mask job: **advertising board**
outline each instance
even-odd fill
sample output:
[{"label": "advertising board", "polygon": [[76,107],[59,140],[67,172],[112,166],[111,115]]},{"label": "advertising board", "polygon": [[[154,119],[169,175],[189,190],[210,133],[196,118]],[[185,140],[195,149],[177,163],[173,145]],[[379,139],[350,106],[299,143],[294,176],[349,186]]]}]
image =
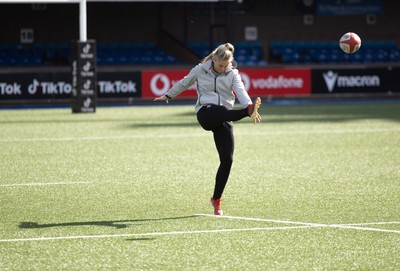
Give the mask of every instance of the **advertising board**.
[{"label": "advertising board", "polygon": [[[303,69],[241,69],[240,73],[246,89],[251,96],[285,95],[309,95],[311,92],[311,74],[310,69],[307,68]],[[142,71],[142,98],[154,98],[162,95],[172,87],[172,86],[189,73],[189,70],[159,70],[155,71]],[[182,93],[179,97],[197,97],[195,86],[194,84],[192,87]]]},{"label": "advertising board", "polygon": [[370,68],[368,69],[314,69],[312,72],[312,93],[325,94],[356,93],[375,93],[392,91],[396,91],[397,82],[400,75],[398,69],[384,68]]}]

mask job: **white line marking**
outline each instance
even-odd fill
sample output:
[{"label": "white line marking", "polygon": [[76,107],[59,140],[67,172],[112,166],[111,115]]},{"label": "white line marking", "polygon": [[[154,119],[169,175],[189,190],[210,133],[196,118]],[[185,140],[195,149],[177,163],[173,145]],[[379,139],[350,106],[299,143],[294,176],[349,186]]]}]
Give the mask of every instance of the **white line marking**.
[{"label": "white line marking", "polygon": [[157,134],[159,135],[151,134],[146,135],[142,134],[138,135],[116,136],[104,136],[82,137],[72,137],[50,138],[33,138],[11,139],[0,139],[0,142],[40,142],[63,141],[89,141],[108,140],[141,139],[146,139],[151,138],[149,139],[160,138],[174,138],[197,137],[201,137],[210,136],[206,132],[201,134]]},{"label": "white line marking", "polygon": [[[206,214],[195,214],[199,216],[204,216],[217,218],[221,219],[225,218],[226,219],[236,219],[252,221],[260,221],[271,222],[287,224],[291,224],[304,225],[312,227],[327,227],[334,228],[351,229],[368,231],[385,232],[396,233],[400,233],[400,230],[391,230],[375,228],[363,227],[354,226],[343,224],[320,224],[316,223],[300,222],[281,220],[264,219],[256,218],[241,217],[235,216],[218,216]],[[394,222],[377,222],[380,223],[385,223],[389,224]],[[373,223],[376,224],[378,223]]]},{"label": "white line marking", "polygon": [[242,217],[236,216],[219,216],[207,214],[194,214],[197,216],[203,216],[216,218],[227,219],[234,219],[252,221],[271,222],[277,223],[290,224],[303,225],[317,227],[325,227],[328,225],[326,224],[309,223],[305,222],[298,222],[282,220],[267,219],[257,218]]},{"label": "white line marking", "polygon": [[[104,136],[82,137],[71,137],[49,138],[31,138],[9,139],[0,139],[0,143],[17,142],[42,142],[65,141],[86,141],[109,140],[118,140],[141,139],[170,138],[179,138],[202,137],[208,137],[209,133],[203,132],[205,133],[185,134],[147,134],[120,136]],[[360,133],[368,133],[391,132],[400,132],[400,129],[387,128],[389,129],[370,129],[348,130],[318,130],[296,131],[270,131],[255,133],[241,133],[239,132],[234,135],[238,136],[269,136],[292,135],[300,135],[323,134],[337,134]]]},{"label": "white line marking", "polygon": [[28,186],[42,186],[59,185],[65,185],[80,184],[84,184],[93,183],[91,182],[87,182],[83,181],[81,182],[61,182],[43,183],[26,183],[8,184],[1,184],[0,187],[11,187]]},{"label": "white line marking", "polygon": [[277,135],[275,136],[284,135],[302,135],[323,134],[342,134],[363,133],[370,133],[391,132],[400,132],[400,128],[381,128],[379,129],[362,129],[340,130],[307,130],[303,131],[299,130],[289,131],[276,131],[257,133],[242,134],[238,133],[238,135],[253,136],[272,136]]},{"label": "white line marking", "polygon": [[355,226],[372,225],[378,225],[395,224],[400,224],[400,222],[398,221],[395,221],[391,222],[377,222],[361,223],[345,224],[341,224],[339,225],[348,226]]},{"label": "white line marking", "polygon": [[195,234],[212,233],[238,232],[243,231],[258,231],[279,230],[300,229],[309,228],[313,226],[285,226],[283,227],[265,227],[251,228],[229,229],[209,230],[187,231],[158,232],[148,233],[126,234],[102,235],[94,235],[72,236],[48,237],[25,238],[13,239],[0,239],[0,242],[16,242],[39,241],[64,240],[77,239],[90,239],[107,238],[130,237],[156,236],[171,235]]},{"label": "white line marking", "polygon": [[[264,227],[232,229],[207,230],[187,231],[158,232],[148,233],[127,234],[95,235],[71,236],[49,237],[21,238],[11,239],[0,239],[0,242],[17,242],[38,241],[84,239],[114,238],[123,237],[136,237],[151,236],[174,235],[192,234],[215,233],[250,231],[258,231],[281,230],[297,229],[318,228],[324,227],[331,228],[352,229],[356,230],[381,232],[390,233],[400,233],[400,230],[391,230],[374,228],[351,226],[344,224],[324,224],[282,220],[255,218],[232,216],[218,216],[207,214],[194,214],[198,216],[210,217],[220,219],[237,219],[251,221],[270,222],[288,224],[296,224],[301,226]],[[376,222],[374,223],[359,223],[362,224],[396,224],[399,222]]]},{"label": "white line marking", "polygon": [[336,228],[351,229],[357,230],[370,231],[382,232],[395,233],[399,233],[400,235],[400,230],[392,230],[376,228],[362,227],[351,226],[339,225],[329,224],[328,227]]}]

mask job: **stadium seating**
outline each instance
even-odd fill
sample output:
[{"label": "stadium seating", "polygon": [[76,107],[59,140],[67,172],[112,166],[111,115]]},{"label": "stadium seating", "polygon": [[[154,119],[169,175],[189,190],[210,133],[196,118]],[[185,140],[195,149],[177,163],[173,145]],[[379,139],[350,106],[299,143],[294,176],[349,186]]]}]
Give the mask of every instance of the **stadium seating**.
[{"label": "stadium seating", "polygon": [[126,64],[131,65],[131,64],[148,65],[180,64],[180,63],[175,57],[166,53],[161,49],[157,47],[154,43],[148,42],[141,43],[98,43],[97,48],[97,65],[122,65]]},{"label": "stadium seating", "polygon": [[319,42],[313,41],[309,42],[299,41],[275,41],[270,43],[270,55],[272,62],[290,64],[329,64],[352,63],[371,63],[394,62],[400,61],[400,47],[398,47],[394,41],[371,41],[363,42],[360,51],[354,54],[346,54],[341,51],[338,45],[338,42]]},{"label": "stadium seating", "polygon": [[[341,51],[337,42],[274,41],[270,43],[270,63],[297,64],[314,64],[369,63],[400,62],[400,49],[394,41],[364,41],[361,48],[356,54],[346,54]],[[183,64],[175,57],[168,54],[151,42],[119,43],[113,43],[97,42],[97,65],[164,65]],[[0,66],[44,66],[71,65],[71,48],[69,43],[52,43],[40,44],[34,43],[29,45],[17,44],[0,44]],[[236,42],[235,47],[235,58],[240,66],[264,66],[268,63],[264,60],[263,51],[260,42]],[[201,59],[209,54],[211,50],[218,46],[221,42],[215,42],[211,47],[209,42],[191,42],[189,46]]]},{"label": "stadium seating", "polygon": [[42,59],[40,55],[35,51],[29,48],[27,48],[22,45],[18,44],[14,45],[6,44],[2,44],[0,47],[0,66],[33,66],[42,65]]},{"label": "stadium seating", "polygon": [[[0,45],[0,66],[38,66],[71,65],[71,47],[69,43],[63,43],[57,44],[53,43],[39,44],[34,43],[29,45],[13,44],[6,44]],[[142,42],[144,43],[97,43],[97,65],[150,65],[179,64],[180,62],[173,56],[167,54],[161,49],[157,47],[152,43]]]},{"label": "stadium seating", "polygon": [[[260,42],[234,42],[233,44],[235,47],[235,59],[238,63],[239,66],[263,66],[268,63],[263,59],[263,51]],[[210,46],[210,42],[190,42],[189,46],[201,59],[208,55],[211,51],[223,42],[215,42]]]}]

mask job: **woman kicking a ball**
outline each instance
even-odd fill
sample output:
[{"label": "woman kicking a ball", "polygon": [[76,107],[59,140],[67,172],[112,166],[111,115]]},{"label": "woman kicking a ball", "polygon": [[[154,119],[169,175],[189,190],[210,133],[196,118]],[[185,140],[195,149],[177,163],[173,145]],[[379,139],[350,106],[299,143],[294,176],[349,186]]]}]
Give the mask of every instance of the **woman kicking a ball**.
[{"label": "woman kicking a ball", "polygon": [[[184,78],[179,81],[163,95],[154,99],[154,101],[165,101],[167,102],[195,84],[198,96],[195,108],[198,121],[202,128],[213,133],[215,145],[219,155],[220,163],[216,176],[215,188],[211,200],[214,210],[214,215],[223,215],[221,204],[221,198],[225,187],[229,177],[233,159],[234,148],[233,121],[237,121],[250,116],[254,123],[260,122],[261,118],[258,112],[258,109],[261,103],[261,99],[257,97],[253,104],[245,88],[234,60],[234,46],[228,42],[219,46],[206,57],[187,74]],[[234,110],[235,96],[244,108]]]}]

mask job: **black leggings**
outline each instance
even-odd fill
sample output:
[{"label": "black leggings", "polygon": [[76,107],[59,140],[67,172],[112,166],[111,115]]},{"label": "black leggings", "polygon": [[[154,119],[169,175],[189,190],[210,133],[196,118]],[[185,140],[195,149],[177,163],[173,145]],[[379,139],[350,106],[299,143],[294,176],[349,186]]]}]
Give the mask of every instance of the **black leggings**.
[{"label": "black leggings", "polygon": [[216,176],[216,180],[213,198],[217,199],[221,198],[223,192],[229,177],[230,172],[233,161],[234,145],[233,125],[232,121],[237,121],[248,116],[247,108],[236,110],[229,110],[224,107],[225,106],[210,105],[204,106],[198,111],[197,116],[198,121],[204,130],[213,131],[214,141],[219,155],[220,163]]}]

